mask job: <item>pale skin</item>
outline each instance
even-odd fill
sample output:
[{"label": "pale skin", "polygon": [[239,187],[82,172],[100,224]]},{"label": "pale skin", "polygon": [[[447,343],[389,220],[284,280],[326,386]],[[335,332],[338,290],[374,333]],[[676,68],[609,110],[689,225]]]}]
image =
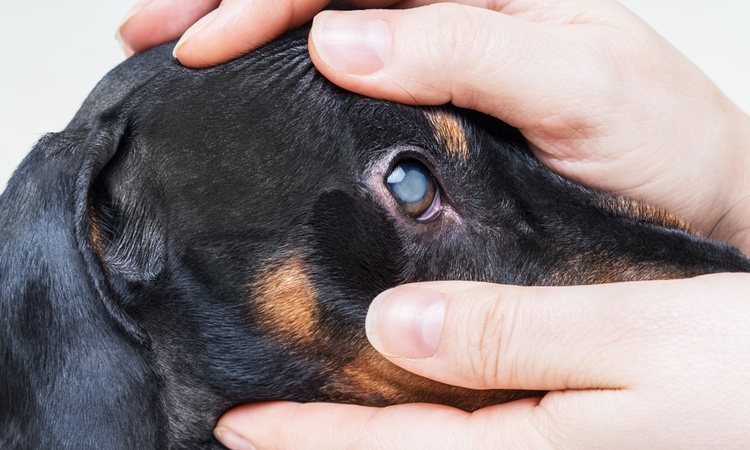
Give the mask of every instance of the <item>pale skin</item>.
[{"label": "pale skin", "polygon": [[[450,103],[491,114],[519,128],[542,161],[553,170],[590,186],[639,199],[679,214],[705,236],[725,241],[750,254],[750,118],[724,96],[702,72],[626,8],[611,0],[462,0],[450,4],[424,0],[358,0],[356,6],[393,9],[319,13],[326,0],[149,0],[122,24],[119,35],[128,54],[183,36],[174,54],[185,65],[199,67],[217,64],[247,52],[288,29],[315,17],[309,49],[316,67],[333,82],[358,93],[406,103],[428,105]],[[232,449],[394,449],[569,448],[750,447],[750,392],[746,388],[750,362],[750,274],[723,274],[688,279],[563,288],[527,288],[463,282],[446,282],[404,286],[384,293],[372,303],[366,329],[372,345],[400,367],[436,380],[472,388],[532,389],[550,391],[545,397],[490,407],[471,414],[438,405],[403,405],[379,409],[345,405],[278,402],[240,407],[221,418],[215,435]]]}]

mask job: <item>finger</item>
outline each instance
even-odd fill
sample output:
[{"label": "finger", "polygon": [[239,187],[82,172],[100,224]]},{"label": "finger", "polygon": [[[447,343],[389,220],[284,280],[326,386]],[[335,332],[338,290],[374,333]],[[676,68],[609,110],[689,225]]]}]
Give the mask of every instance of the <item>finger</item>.
[{"label": "finger", "polygon": [[[222,4],[221,0],[142,0],[134,6],[123,21],[118,30],[117,36],[127,53],[139,52],[163,43],[179,38],[189,29],[195,32],[214,18],[203,20],[200,25],[192,26]],[[271,2],[260,0],[253,2],[247,0],[238,2],[250,4],[246,10],[233,7],[221,9],[221,14],[230,14],[248,12],[253,15],[245,17],[240,16],[230,23],[229,28],[240,27],[243,19],[251,21],[254,16],[257,30],[245,30],[244,34],[250,41],[246,44],[237,46],[243,54],[284,31],[289,27],[298,25],[312,18],[312,14],[328,2],[323,1],[293,0],[278,2]],[[361,0],[349,2],[353,5],[361,7],[382,7],[392,5],[396,0]],[[286,28],[279,17],[285,13],[293,17]],[[264,14],[270,11],[277,14],[266,22]],[[188,49],[184,57],[189,63],[194,57]],[[223,61],[213,61],[211,56],[206,56],[212,65]],[[301,7],[302,15],[294,12]],[[224,41],[228,38],[219,36],[219,41]],[[235,53],[231,53],[229,58],[239,56]],[[227,47],[229,43],[225,42],[220,47]],[[264,9],[257,8],[257,4],[264,6]],[[198,37],[199,42],[206,40],[202,37]]]},{"label": "finger", "polygon": [[355,7],[364,9],[369,8],[380,8],[389,7],[397,4],[400,0],[349,0],[347,3]]},{"label": "finger", "polygon": [[669,322],[675,311],[687,307],[679,302],[694,286],[693,280],[678,280],[575,287],[546,288],[505,286],[480,283],[459,282],[429,283],[403,286],[386,292],[373,301],[367,320],[367,333],[373,346],[394,363],[414,373],[449,384],[476,389],[566,390],[571,389],[625,389],[640,381],[643,373],[656,366],[661,358],[657,350],[666,330],[673,331]]},{"label": "finger", "polygon": [[306,404],[279,402],[243,406],[230,412],[219,421],[215,434],[222,443],[231,449],[251,448],[248,443],[259,449],[320,449],[331,450],[356,448],[360,450],[452,449],[461,448],[484,449],[497,448],[499,443],[513,449],[522,444],[530,448],[541,448],[542,438],[531,430],[530,420],[538,403],[535,398],[520,401],[490,408],[471,414],[444,406],[421,404],[399,405],[380,409],[360,406],[312,403]]},{"label": "finger", "polygon": [[[501,12],[508,15],[533,21],[567,24],[579,24],[592,22],[601,23],[615,23],[621,15],[614,15],[607,12],[619,7],[610,0],[569,0],[556,2],[520,0],[454,0],[451,2]],[[415,8],[443,2],[445,0],[404,0],[394,5],[394,8],[403,9]]]},{"label": "finger", "polygon": [[[599,54],[580,42],[595,42],[606,46],[602,26],[565,27],[560,25],[531,22],[486,9],[448,3],[441,3],[408,10],[376,10],[320,13],[314,20],[310,43],[311,56],[318,69],[333,82],[345,88],[362,94],[410,104],[441,104],[450,102],[496,116],[519,128],[538,127],[542,121],[548,129],[556,127],[569,134],[571,126],[577,127],[575,114],[565,114],[574,103],[609,92],[617,77]],[[584,62],[588,70],[580,70],[580,62]]]},{"label": "finger", "polygon": [[[276,1],[258,0],[224,0],[215,11],[204,17],[187,30],[177,45],[174,53],[182,64],[192,67],[206,67],[222,63],[238,57],[270,41],[288,29],[299,26],[310,20],[314,15],[328,4],[331,0],[280,0]],[[393,5],[394,0],[360,0],[351,3],[361,7]]]},{"label": "finger", "polygon": [[185,33],[176,46],[174,54],[182,64],[192,67],[207,67],[234,59],[266,43],[289,28],[301,25],[327,4],[328,0],[280,0],[276,1],[258,0],[224,0],[217,9],[196,23]]},{"label": "finger", "polygon": [[122,43],[127,52],[139,52],[163,43],[177,39],[194,23],[219,5],[220,0],[148,0],[137,3],[121,24],[118,30],[118,38]]}]

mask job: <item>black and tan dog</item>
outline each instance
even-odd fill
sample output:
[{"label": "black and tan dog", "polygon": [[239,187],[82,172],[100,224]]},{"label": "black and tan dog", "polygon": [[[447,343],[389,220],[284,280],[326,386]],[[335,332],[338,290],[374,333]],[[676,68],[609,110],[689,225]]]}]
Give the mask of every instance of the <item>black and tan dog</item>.
[{"label": "black and tan dog", "polygon": [[522,285],[564,285],[681,277],[724,271],[750,271],[750,263],[735,249],[694,236],[682,221],[652,208],[585,189],[551,173],[532,157],[517,130],[483,116],[461,110],[415,108],[360,97],[334,87],[317,73],[306,55],[306,31],[296,31],[240,60],[207,71],[188,70],[172,60],[168,46],[133,57],[104,78],[66,130],[43,139],[18,169],[0,202],[0,448],[146,449],[219,447],[210,434],[219,414],[240,403],[264,400],[330,401],[377,405],[417,401],[444,403],[468,410],[528,395],[522,392],[475,392],[433,383],[400,370],[377,356],[367,343],[362,326],[370,300],[382,290],[400,283],[436,279],[470,279]]}]

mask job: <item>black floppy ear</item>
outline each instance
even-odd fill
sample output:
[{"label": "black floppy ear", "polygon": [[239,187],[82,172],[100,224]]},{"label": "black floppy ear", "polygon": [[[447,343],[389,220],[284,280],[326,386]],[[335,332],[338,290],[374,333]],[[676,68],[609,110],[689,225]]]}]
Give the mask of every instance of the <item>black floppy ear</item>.
[{"label": "black floppy ear", "polygon": [[129,325],[125,317],[121,317],[122,306],[127,306],[131,300],[127,294],[129,286],[149,283],[161,274],[165,266],[165,227],[160,215],[163,210],[160,200],[160,190],[152,172],[145,162],[144,151],[130,131],[127,121],[114,119],[102,119],[97,130],[92,131],[84,145],[88,150],[80,165],[74,192],[75,206],[75,233],[78,246],[87,263],[92,280],[105,280],[101,296],[112,300],[104,302],[113,318],[135,336],[143,336],[138,329]]},{"label": "black floppy ear", "polygon": [[91,218],[92,190],[100,173],[121,150],[126,136],[126,124],[116,119],[99,121],[90,129],[71,129],[42,139],[18,168],[0,199],[0,381],[0,448],[50,448],[73,446],[79,448],[159,448],[155,426],[160,420],[161,408],[156,391],[159,381],[151,366],[148,337],[121,307],[110,286],[108,268],[100,262],[92,237],[97,225]]},{"label": "black floppy ear", "polygon": [[[161,199],[161,190],[155,174],[149,165],[139,142],[127,129],[118,132],[117,142],[110,142],[103,148],[109,148],[109,152],[92,153],[79,176],[79,183],[76,189],[76,214],[77,232],[83,245],[88,246],[104,269],[110,281],[115,284],[122,295],[126,286],[151,282],[161,274],[165,266],[166,227],[162,215],[164,209]],[[129,301],[123,297],[121,301]]]},{"label": "black floppy ear", "polygon": [[[107,190],[97,185],[101,176],[112,163],[128,152],[127,121],[116,117],[102,116],[95,120],[93,126],[70,129],[44,136],[25,159],[14,174],[0,202],[0,237],[7,244],[0,255],[10,267],[3,273],[15,280],[29,277],[34,274],[24,272],[27,268],[23,261],[10,260],[15,254],[37,254],[34,262],[50,263],[50,271],[59,263],[71,268],[79,266],[70,260],[55,261],[63,244],[76,253],[80,263],[81,274],[94,291],[96,297],[111,318],[139,343],[147,341],[145,335],[121,310],[118,299],[113,294],[110,279],[118,272],[110,270],[105,256],[121,229],[113,220],[114,210],[105,199]],[[133,235],[129,246],[121,245],[111,253],[121,267],[138,258],[136,250],[141,242]],[[149,261],[159,257],[159,253],[151,252]],[[139,263],[131,263],[132,271],[139,267]],[[139,224],[147,221],[135,219]],[[125,231],[133,229],[126,226]]]}]

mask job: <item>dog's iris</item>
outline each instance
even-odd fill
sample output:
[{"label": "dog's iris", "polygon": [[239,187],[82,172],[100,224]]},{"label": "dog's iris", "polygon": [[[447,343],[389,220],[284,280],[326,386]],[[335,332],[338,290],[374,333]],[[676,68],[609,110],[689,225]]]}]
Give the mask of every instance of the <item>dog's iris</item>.
[{"label": "dog's iris", "polygon": [[431,174],[423,164],[413,160],[405,160],[397,164],[388,176],[386,181],[393,195],[399,202],[404,210],[411,216],[420,221],[430,220],[437,214],[439,207],[439,194]]}]

